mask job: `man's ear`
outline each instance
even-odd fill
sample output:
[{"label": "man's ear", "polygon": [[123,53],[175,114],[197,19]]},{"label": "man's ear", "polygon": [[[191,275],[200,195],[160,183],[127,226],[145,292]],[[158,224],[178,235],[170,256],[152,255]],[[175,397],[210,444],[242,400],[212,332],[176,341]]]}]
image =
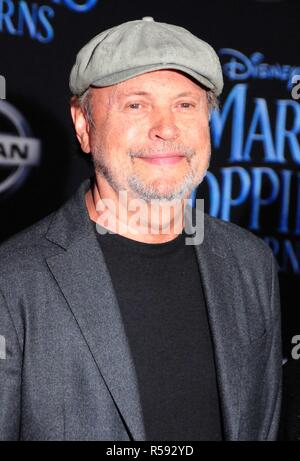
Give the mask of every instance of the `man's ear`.
[{"label": "man's ear", "polygon": [[90,153],[91,149],[90,148],[90,140],[89,129],[90,129],[88,121],[82,109],[77,102],[75,98],[72,98],[70,104],[71,114],[75,130],[77,138],[81,146],[82,151],[86,153]]}]

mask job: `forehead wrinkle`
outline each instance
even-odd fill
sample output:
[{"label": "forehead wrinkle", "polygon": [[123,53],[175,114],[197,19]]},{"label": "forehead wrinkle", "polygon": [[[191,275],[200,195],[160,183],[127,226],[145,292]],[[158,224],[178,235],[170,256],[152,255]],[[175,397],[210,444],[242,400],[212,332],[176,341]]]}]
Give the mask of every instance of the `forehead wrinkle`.
[{"label": "forehead wrinkle", "polygon": [[119,91],[116,92],[115,98],[118,102],[119,101],[123,98],[127,98],[133,96],[143,96],[148,98],[152,98],[153,96],[151,93],[151,92],[135,88],[130,88],[126,89],[126,86],[124,89],[120,88]]},{"label": "forehead wrinkle", "polygon": [[118,85],[114,85],[110,87],[110,90],[108,96],[108,107],[112,107],[115,102],[116,102],[118,90]]},{"label": "forehead wrinkle", "polygon": [[106,87],[99,87],[97,90],[99,91],[97,100],[97,104],[99,108],[104,108],[101,111],[103,119],[108,119],[112,111],[113,106],[115,102],[115,95],[117,90],[116,86],[118,85],[112,85],[114,86]]},{"label": "forehead wrinkle", "polygon": [[151,96],[151,93],[143,90],[137,90],[134,89],[125,91],[122,94],[121,92],[121,96],[123,95],[127,97],[128,96],[134,95],[141,96]]}]

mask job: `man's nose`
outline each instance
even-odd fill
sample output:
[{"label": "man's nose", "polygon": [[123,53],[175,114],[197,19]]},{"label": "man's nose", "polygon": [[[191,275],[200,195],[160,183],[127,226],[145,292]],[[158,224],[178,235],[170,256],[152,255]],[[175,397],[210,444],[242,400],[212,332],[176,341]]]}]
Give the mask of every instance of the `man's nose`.
[{"label": "man's nose", "polygon": [[172,111],[162,110],[154,116],[151,122],[151,127],[149,131],[149,136],[151,140],[155,140],[159,139],[164,140],[174,140],[178,138],[180,131],[176,124],[175,117]]}]

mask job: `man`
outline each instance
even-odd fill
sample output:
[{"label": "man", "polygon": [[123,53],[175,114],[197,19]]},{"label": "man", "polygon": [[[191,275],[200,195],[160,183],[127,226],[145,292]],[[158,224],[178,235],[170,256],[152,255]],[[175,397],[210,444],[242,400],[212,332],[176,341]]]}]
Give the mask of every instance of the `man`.
[{"label": "man", "polygon": [[[276,264],[269,248],[261,241],[243,229],[196,212],[196,238],[190,242],[189,196],[206,174],[210,155],[209,116],[223,85],[221,67],[217,56],[210,46],[181,27],[156,22],[148,16],[142,20],[128,22],[97,35],[79,52],[69,80],[72,93],[71,111],[77,137],[84,152],[91,153],[96,176],[84,182],[73,197],[57,211],[2,245],[0,288],[2,354],[0,362],[0,439],[33,440],[271,440],[276,439],[280,407],[281,369],[280,320]],[[201,231],[204,218],[204,239]]]}]

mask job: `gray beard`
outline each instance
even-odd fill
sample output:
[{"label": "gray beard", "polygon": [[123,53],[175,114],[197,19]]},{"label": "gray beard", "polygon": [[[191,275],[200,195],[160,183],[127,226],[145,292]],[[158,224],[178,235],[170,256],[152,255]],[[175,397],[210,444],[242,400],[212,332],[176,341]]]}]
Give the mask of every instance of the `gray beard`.
[{"label": "gray beard", "polygon": [[[192,192],[203,180],[206,174],[207,168],[201,177],[197,176],[196,172],[190,171],[186,176],[181,184],[171,191],[160,192],[152,184],[148,185],[141,181],[137,175],[130,175],[127,179],[127,184],[136,198],[141,199],[147,202],[154,200],[161,203],[173,201],[178,201],[188,197]],[[102,176],[116,192],[126,189],[126,187],[118,182],[104,160],[106,154],[100,149],[96,148],[95,152],[92,152],[92,156],[95,172]],[[190,157],[194,155],[195,151],[189,151],[189,155],[187,157],[188,162],[190,162]],[[139,156],[130,152],[130,156],[132,157]]]},{"label": "gray beard", "polygon": [[159,192],[157,190],[154,186],[150,185],[146,185],[140,181],[137,176],[133,175],[128,178],[128,183],[131,189],[135,194],[138,198],[142,199],[147,202],[154,200],[161,202],[172,201],[180,200],[188,196],[192,191],[194,187],[194,175],[191,173],[189,173],[182,184],[174,190],[171,191]]}]

